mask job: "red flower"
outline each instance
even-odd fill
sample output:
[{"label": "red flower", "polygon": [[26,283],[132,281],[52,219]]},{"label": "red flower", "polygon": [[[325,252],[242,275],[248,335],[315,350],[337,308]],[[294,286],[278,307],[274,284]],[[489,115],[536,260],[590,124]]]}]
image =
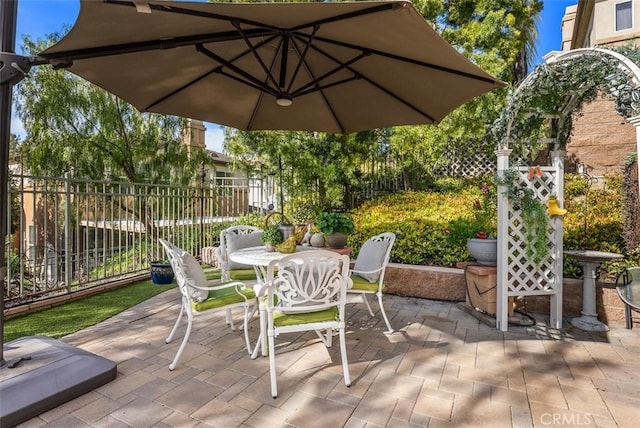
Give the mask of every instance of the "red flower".
[{"label": "red flower", "polygon": [[476,233],[475,237],[479,239],[487,239],[488,237],[486,233],[481,231],[477,233]]}]

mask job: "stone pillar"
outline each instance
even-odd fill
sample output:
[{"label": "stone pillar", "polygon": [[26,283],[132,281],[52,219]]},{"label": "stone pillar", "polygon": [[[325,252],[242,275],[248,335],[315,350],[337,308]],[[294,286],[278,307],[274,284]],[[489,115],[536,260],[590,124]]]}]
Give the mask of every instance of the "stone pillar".
[{"label": "stone pillar", "polygon": [[[497,237],[498,241],[497,252],[497,290],[496,313],[496,328],[502,331],[507,331],[508,327],[508,315],[509,311],[508,304],[508,267],[507,258],[508,250],[507,246],[508,228],[508,200],[505,194],[506,186],[498,186],[497,193],[497,208],[498,220]],[[512,150],[503,148],[496,151],[497,161],[497,171],[498,177],[502,177],[504,171],[509,168],[509,157]]]}]

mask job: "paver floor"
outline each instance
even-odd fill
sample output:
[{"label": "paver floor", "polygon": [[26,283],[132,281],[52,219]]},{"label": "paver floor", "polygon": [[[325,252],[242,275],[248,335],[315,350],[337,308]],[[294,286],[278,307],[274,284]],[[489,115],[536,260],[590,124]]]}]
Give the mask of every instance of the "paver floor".
[{"label": "paver floor", "polygon": [[[640,419],[640,328],[630,330],[615,324],[608,333],[585,333],[568,325],[561,331],[549,328],[541,316],[533,327],[510,327],[506,334],[482,323],[461,309],[461,304],[387,295],[384,304],[396,332],[386,334],[382,319],[370,317],[360,299],[350,297],[347,342],[352,386],[344,386],[338,340],[327,350],[314,333],[283,335],[277,339],[278,399],[271,398],[268,358],[250,359],[244,347],[243,332],[227,327],[221,314],[196,319],[189,343],[174,372],[167,368],[182,339],[183,328],[171,344],[164,343],[179,311],[179,291],[172,289],[102,323],[66,337],[62,341],[118,362],[118,374],[116,380],[20,425],[24,427],[310,427],[531,427],[569,426],[592,427],[637,427]],[[257,338],[258,320],[250,323],[250,338]]]}]

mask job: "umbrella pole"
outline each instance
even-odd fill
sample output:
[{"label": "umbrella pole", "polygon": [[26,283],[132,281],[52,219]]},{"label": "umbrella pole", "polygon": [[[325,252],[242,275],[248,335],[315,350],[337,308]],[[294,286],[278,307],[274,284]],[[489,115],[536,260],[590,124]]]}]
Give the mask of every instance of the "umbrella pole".
[{"label": "umbrella pole", "polygon": [[[5,215],[7,211],[8,187],[8,164],[10,137],[11,109],[12,97],[12,84],[7,80],[6,82],[0,82],[0,239],[0,355],[0,367],[5,366],[4,353],[4,305],[6,269],[5,254],[6,220]],[[15,53],[15,46],[17,11],[17,0],[2,0],[0,4],[0,51],[4,57],[4,53]],[[3,67],[10,67],[8,63]]]},{"label": "umbrella pole", "polygon": [[281,157],[279,154],[278,159],[279,172],[280,188],[280,205],[281,219],[281,223],[286,223],[285,219],[284,210],[284,205],[283,184],[283,169]]}]

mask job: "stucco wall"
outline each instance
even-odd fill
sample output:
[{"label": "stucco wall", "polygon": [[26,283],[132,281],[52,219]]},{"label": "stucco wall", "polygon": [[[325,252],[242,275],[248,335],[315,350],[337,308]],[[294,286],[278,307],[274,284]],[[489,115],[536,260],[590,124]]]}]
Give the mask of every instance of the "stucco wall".
[{"label": "stucco wall", "polygon": [[571,171],[571,164],[580,161],[586,164],[589,168],[590,175],[600,176],[607,174],[620,174],[625,161],[629,155],[637,150],[635,127],[629,123],[615,111],[615,106],[612,99],[603,97],[583,107],[583,116],[574,116],[573,121],[573,134],[567,145],[567,171]]}]

